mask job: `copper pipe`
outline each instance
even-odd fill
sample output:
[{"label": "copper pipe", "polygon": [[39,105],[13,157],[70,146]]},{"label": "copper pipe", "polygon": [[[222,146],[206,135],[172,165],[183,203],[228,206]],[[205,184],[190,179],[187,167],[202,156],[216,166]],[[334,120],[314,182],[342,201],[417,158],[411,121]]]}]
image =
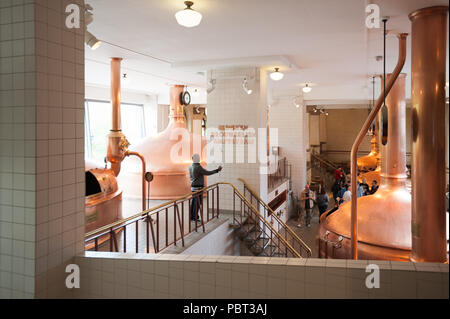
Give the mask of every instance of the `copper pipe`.
[{"label": "copper pipe", "polygon": [[171,121],[179,122],[183,122],[183,124],[185,120],[184,113],[184,107],[181,103],[180,96],[183,92],[185,87],[184,85],[175,85],[170,88],[170,112],[169,117]]},{"label": "copper pipe", "polygon": [[[352,195],[351,200],[351,241],[352,259],[358,259],[357,250],[358,233],[357,224],[357,170],[357,155],[358,149],[363,140],[382,105],[384,98],[383,94],[381,94],[378,99],[374,107],[366,120],[351,149],[351,191]],[[406,58],[406,42],[407,34],[403,33],[398,36],[399,42],[399,55],[397,64],[386,86],[386,95],[390,92],[398,76],[403,68]]]},{"label": "copper pipe", "polygon": [[121,74],[120,65],[123,58],[111,58],[111,92],[112,114],[112,131],[121,131],[121,112],[120,108],[121,96]]},{"label": "copper pipe", "polygon": [[412,25],[412,160],[412,245],[411,260],[417,262],[445,262],[447,258],[446,253],[445,174],[445,99],[447,22],[448,6],[436,6],[421,9],[414,12],[409,15]]},{"label": "copper pipe", "polygon": [[146,170],[146,165],[145,158],[139,153],[130,151],[126,151],[126,156],[136,156],[141,160],[142,164],[142,211],[144,211],[147,209],[146,206],[146,196],[147,198],[146,191],[146,182],[145,178]]},{"label": "copper pipe", "polygon": [[120,82],[121,78],[120,73],[120,65],[123,58],[111,58],[111,90],[112,112],[112,127],[108,136],[107,159],[111,164],[111,168],[116,176],[120,175],[121,163],[125,157],[125,153],[129,145],[129,143],[121,131],[121,124],[120,107],[121,93]]}]

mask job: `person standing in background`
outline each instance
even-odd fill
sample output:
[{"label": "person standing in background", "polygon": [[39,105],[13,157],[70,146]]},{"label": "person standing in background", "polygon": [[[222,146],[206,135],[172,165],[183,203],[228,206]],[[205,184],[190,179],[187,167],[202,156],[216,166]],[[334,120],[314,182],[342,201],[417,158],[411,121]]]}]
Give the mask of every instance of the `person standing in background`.
[{"label": "person standing in background", "polygon": [[379,186],[378,185],[376,180],[373,180],[371,189],[370,190],[370,194],[374,194],[378,189]]},{"label": "person standing in background", "polygon": [[357,197],[360,197],[364,196],[365,192],[363,187],[362,186],[358,181],[357,183]]},{"label": "person standing in background", "polygon": [[351,197],[352,195],[350,189],[350,185],[346,185],[345,187],[345,191],[343,195],[343,197],[342,197],[344,202],[348,202],[351,201]]},{"label": "person standing in background", "polygon": [[339,181],[337,180],[335,180],[335,182],[332,187],[333,198],[335,206],[335,207],[338,206],[338,196],[341,189],[341,185]]},{"label": "person standing in background", "polygon": [[[217,169],[209,171],[203,168],[200,164],[200,158],[199,154],[195,154],[192,156],[193,164],[189,167],[189,171],[191,182],[191,190],[193,193],[202,189],[205,187],[204,180],[204,176],[215,174],[221,171],[222,167],[220,165]],[[198,220],[198,216],[197,214],[199,209],[202,202],[203,196],[202,192],[197,193],[199,194],[194,195],[191,202],[190,211],[190,217],[192,221]]]},{"label": "person standing in background", "polygon": [[370,191],[369,186],[367,183],[366,179],[364,178],[363,177],[362,182],[360,185],[363,189],[364,191],[364,195],[369,195]]},{"label": "person standing in background", "polygon": [[340,167],[338,168],[334,171],[335,180],[339,182],[342,180],[343,176],[342,168]]},{"label": "person standing in background", "polygon": [[327,210],[328,206],[329,199],[328,195],[325,190],[325,188],[323,185],[320,190],[319,194],[316,199],[319,211],[319,224],[320,222],[320,218],[323,213]]},{"label": "person standing in background", "polygon": [[305,223],[307,227],[310,227],[311,214],[314,204],[315,196],[314,192],[310,190],[310,188],[309,184],[306,184],[305,187],[300,196],[301,205],[301,209],[299,214],[299,218],[297,227],[302,227],[302,223],[303,213],[304,211],[306,214],[305,219]]}]

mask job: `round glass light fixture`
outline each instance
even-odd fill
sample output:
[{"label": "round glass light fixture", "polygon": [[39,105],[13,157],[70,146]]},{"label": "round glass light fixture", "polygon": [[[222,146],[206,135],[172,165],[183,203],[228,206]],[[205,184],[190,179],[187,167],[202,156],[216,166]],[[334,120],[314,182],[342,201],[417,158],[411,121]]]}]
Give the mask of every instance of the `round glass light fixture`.
[{"label": "round glass light fixture", "polygon": [[178,23],[179,24],[183,26],[188,28],[193,27],[199,25],[202,19],[202,15],[198,12],[192,9],[191,7],[194,3],[191,1],[185,1],[186,8],[177,12],[176,11],[175,17]]},{"label": "round glass light fixture", "polygon": [[284,76],[284,74],[279,71],[279,68],[275,68],[275,71],[271,73],[270,74],[270,78],[275,81],[277,81],[281,80]]},{"label": "round glass light fixture", "polygon": [[311,92],[312,89],[310,89],[312,88],[307,85],[309,84],[306,84],[305,87],[302,88],[302,90],[304,93],[308,93]]}]

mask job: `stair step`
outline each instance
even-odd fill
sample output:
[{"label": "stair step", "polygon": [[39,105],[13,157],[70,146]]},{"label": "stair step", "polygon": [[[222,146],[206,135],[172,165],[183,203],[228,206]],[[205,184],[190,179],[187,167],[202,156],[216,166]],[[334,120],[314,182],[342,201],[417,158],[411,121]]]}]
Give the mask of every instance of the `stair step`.
[{"label": "stair step", "polygon": [[239,232],[246,233],[244,234],[249,234],[251,232],[255,229],[255,225],[253,224],[244,224],[244,226],[243,224],[241,228],[240,226]]},{"label": "stair step", "polygon": [[229,226],[234,229],[239,229],[241,226],[241,224],[237,222],[231,222],[230,221]]},{"label": "stair step", "polygon": [[257,230],[253,230],[252,232],[248,233],[246,237],[243,239],[245,243],[250,244],[250,243],[253,244],[257,239],[258,241],[260,234],[261,236],[261,232]]}]

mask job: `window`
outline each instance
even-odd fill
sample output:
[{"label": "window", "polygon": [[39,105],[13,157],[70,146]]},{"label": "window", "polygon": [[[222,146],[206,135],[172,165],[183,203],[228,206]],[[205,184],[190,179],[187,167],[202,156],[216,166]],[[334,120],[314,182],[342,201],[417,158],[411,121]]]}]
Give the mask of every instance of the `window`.
[{"label": "window", "polygon": [[[107,147],[107,135],[110,133],[112,113],[111,103],[106,101],[90,100],[85,100],[85,156],[96,161],[103,162],[106,155]],[[121,119],[122,131],[125,135],[131,144],[137,144],[145,135],[144,106],[137,104],[121,103]]]}]

